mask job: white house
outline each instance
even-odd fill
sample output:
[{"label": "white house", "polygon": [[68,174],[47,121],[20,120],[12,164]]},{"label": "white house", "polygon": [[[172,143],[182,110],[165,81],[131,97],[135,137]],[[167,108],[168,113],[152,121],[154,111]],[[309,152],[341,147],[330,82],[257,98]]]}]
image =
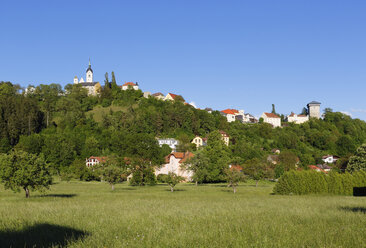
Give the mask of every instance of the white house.
[{"label": "white house", "polygon": [[292,113],[291,114],[287,116],[287,121],[290,122],[297,124],[301,124],[307,122],[309,120],[309,116],[307,115],[299,115]]},{"label": "white house", "polygon": [[223,131],[219,131],[222,137],[222,139],[227,146],[229,145],[229,141],[230,137],[227,133]]},{"label": "white house", "polygon": [[78,84],[80,85],[88,91],[88,95],[96,95],[100,92],[101,88],[101,86],[99,82],[94,82],[93,79],[93,69],[92,71],[90,60],[89,61],[89,65],[86,71],[86,83],[82,77],[81,76],[80,81],[76,75],[74,78],[74,84]]},{"label": "white house", "polygon": [[322,157],[323,162],[330,164],[332,164],[336,162],[339,158],[338,156],[331,155],[327,155]]},{"label": "white house", "polygon": [[139,88],[138,83],[128,82],[124,83],[121,87],[122,90],[132,89],[134,90],[138,90]]},{"label": "white house", "polygon": [[244,117],[242,122],[245,123],[258,123],[258,120],[252,115],[248,113],[247,113],[243,115],[245,116]]},{"label": "white house", "polygon": [[201,146],[206,146],[207,138],[201,138],[200,136],[196,136],[192,141],[191,143],[195,144],[196,146],[196,148],[203,147]]},{"label": "white house", "polygon": [[172,150],[174,152],[176,152],[176,148],[179,143],[179,141],[173,138],[166,138],[164,139],[158,139],[158,142],[160,147],[164,144],[168,145]]},{"label": "white house", "polygon": [[86,159],[86,165],[88,168],[92,167],[101,163],[105,163],[107,159],[106,157],[99,157],[91,156],[91,157]]},{"label": "white house", "polygon": [[263,122],[271,124],[274,127],[280,127],[281,125],[281,118],[275,114],[271,113],[268,113],[264,112],[261,116],[262,119],[263,117]]},{"label": "white house", "polygon": [[164,94],[160,93],[162,92],[158,92],[151,95],[154,97],[155,97],[155,98],[160,100],[164,100],[165,97]]},{"label": "white house", "polygon": [[167,162],[161,166],[163,167],[157,168],[156,167],[155,174],[157,176],[160,174],[167,174],[170,172],[172,172],[182,177],[187,181],[191,181],[192,180],[193,172],[188,170],[184,168],[183,163],[187,162],[188,160],[194,156],[194,154],[189,152],[184,153],[178,152],[173,152],[165,158],[165,162]]},{"label": "white house", "polygon": [[234,122],[236,120],[240,120],[238,121],[244,122],[245,115],[244,114],[244,110],[229,109],[225,109],[225,110],[220,111],[221,114],[226,117],[228,122]]}]

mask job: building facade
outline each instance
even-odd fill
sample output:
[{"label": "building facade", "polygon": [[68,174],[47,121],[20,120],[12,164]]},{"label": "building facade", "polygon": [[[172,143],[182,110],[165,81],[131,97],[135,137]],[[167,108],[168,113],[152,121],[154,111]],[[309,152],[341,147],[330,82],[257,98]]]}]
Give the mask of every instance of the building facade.
[{"label": "building facade", "polygon": [[307,122],[309,120],[309,116],[307,115],[299,115],[292,113],[288,116],[287,117],[287,121],[293,123],[297,124],[301,124]]},{"label": "building facade", "polygon": [[99,82],[94,82],[93,79],[93,69],[92,71],[90,60],[89,61],[89,65],[86,71],[86,83],[82,77],[81,76],[80,81],[76,75],[74,78],[74,84],[76,84],[80,85],[84,88],[87,89],[88,95],[94,95],[94,96],[100,93],[101,89],[101,86]]},{"label": "building facade", "polygon": [[173,152],[176,152],[177,146],[179,145],[179,141],[173,138],[166,138],[164,139],[158,139],[158,142],[160,147],[165,144],[167,145],[171,148]]},{"label": "building facade", "polygon": [[190,152],[183,153],[179,152],[172,152],[172,153],[168,155],[165,159],[166,163],[161,166],[160,168],[156,168],[155,173],[156,177],[160,174],[167,174],[170,172],[172,172],[179,176],[183,177],[186,181],[192,181],[193,173],[192,171],[186,169],[186,166],[184,166],[184,163],[194,156],[194,154]]},{"label": "building facade", "polygon": [[268,113],[264,112],[261,116],[262,119],[263,117],[263,122],[271,124],[274,127],[280,127],[281,125],[281,118],[275,114],[271,113]]},{"label": "building facade", "polygon": [[139,88],[137,81],[136,83],[131,82],[127,82],[123,84],[121,88],[123,90],[131,89],[136,90],[140,89]]},{"label": "building facade", "polygon": [[319,119],[320,117],[320,107],[321,103],[316,101],[313,101],[307,104],[308,110],[308,111],[310,118],[315,118]]}]

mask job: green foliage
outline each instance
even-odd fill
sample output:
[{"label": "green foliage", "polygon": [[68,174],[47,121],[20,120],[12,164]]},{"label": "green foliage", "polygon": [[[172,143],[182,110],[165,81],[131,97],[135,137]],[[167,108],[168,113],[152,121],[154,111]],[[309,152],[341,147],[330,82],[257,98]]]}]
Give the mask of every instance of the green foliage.
[{"label": "green foliage", "polygon": [[226,169],[225,172],[226,180],[228,184],[228,187],[232,187],[233,188],[233,192],[236,193],[236,189],[239,183],[240,182],[244,182],[245,180],[245,175],[240,171],[236,169]]},{"label": "green foliage", "polygon": [[150,162],[141,160],[134,160],[136,161],[132,161],[132,167],[131,169],[132,173],[132,177],[129,182],[131,186],[143,186],[148,185],[152,186],[157,184],[157,180],[155,175],[154,173],[154,169]]},{"label": "green foliage", "polygon": [[169,172],[166,178],[166,182],[170,187],[171,192],[175,191],[174,190],[174,187],[179,183],[184,180],[183,179],[183,178],[179,176],[172,172]]},{"label": "green foliage", "polygon": [[103,180],[107,182],[111,185],[112,190],[114,190],[114,186],[116,183],[120,183],[127,179],[126,178],[124,175],[124,170],[120,167],[118,166],[114,163],[108,163],[107,161],[107,163],[101,166],[99,170],[101,171],[101,175]]},{"label": "green foliage", "polygon": [[19,191],[20,188],[24,189],[26,194],[27,199],[30,195],[28,190],[40,190],[47,189],[52,183],[52,178],[48,167],[43,156],[39,156],[32,154],[19,150],[13,151],[8,155],[4,154],[0,155],[0,180],[4,183],[5,189],[10,189],[14,191]]},{"label": "green foliage", "polygon": [[364,171],[355,172],[352,174],[348,173],[340,174],[342,173],[332,172],[328,175],[320,172],[312,171],[289,171],[284,174],[279,180],[274,189],[274,193],[283,195],[294,194],[302,195],[307,194],[323,194],[325,193],[341,195],[352,195],[353,187],[360,187],[365,185],[366,181],[366,172]]},{"label": "green foliage", "polygon": [[168,175],[166,174],[159,174],[157,177],[157,182],[162,183],[167,183],[168,179]]},{"label": "green foliage", "polygon": [[362,170],[366,171],[366,144],[362,144],[357,150],[355,155],[351,157],[350,158],[347,166],[347,170],[348,172],[352,172]]}]

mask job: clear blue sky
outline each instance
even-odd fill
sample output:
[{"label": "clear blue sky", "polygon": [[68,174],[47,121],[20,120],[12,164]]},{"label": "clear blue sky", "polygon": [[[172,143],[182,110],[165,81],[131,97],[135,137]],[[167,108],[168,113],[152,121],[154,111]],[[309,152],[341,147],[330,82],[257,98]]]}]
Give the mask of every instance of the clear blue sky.
[{"label": "clear blue sky", "polygon": [[95,80],[103,82],[105,72],[115,71],[118,84],[128,81],[138,82],[144,91],[181,94],[189,102],[195,102],[199,108],[210,107],[215,109],[236,108],[259,116],[263,111],[271,111],[271,104],[275,102],[277,112],[287,114],[293,111],[298,112],[311,100],[321,101],[323,109],[327,107],[350,113],[354,117],[366,120],[366,13],[366,0],[343,1],[331,0],[301,0],[233,1],[195,0],[135,1],[2,1],[0,8],[0,80],[9,81],[20,85],[58,83],[64,85],[71,83],[75,75],[84,77],[90,56]]}]

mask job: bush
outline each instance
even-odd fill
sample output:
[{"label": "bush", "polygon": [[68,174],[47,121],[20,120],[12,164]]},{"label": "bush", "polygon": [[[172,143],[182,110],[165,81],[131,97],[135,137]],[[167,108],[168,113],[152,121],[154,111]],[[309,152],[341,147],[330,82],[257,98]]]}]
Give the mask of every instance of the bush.
[{"label": "bush", "polygon": [[167,183],[169,176],[166,174],[159,174],[157,177],[157,182],[162,183]]},{"label": "bush", "polygon": [[325,193],[339,195],[353,195],[353,187],[361,187],[366,185],[366,172],[362,171],[356,172],[352,174],[348,173],[341,174],[336,172],[330,172],[328,175],[326,174],[314,171],[289,171],[284,174],[279,180],[274,189],[274,193],[283,195],[294,194],[300,195],[307,194],[320,194]]},{"label": "bush", "polygon": [[157,184],[157,182],[156,177],[154,173],[154,169],[152,167],[149,167],[145,168],[140,168],[134,171],[132,177],[130,181],[130,185],[135,186],[141,186],[148,185],[152,186]]}]

